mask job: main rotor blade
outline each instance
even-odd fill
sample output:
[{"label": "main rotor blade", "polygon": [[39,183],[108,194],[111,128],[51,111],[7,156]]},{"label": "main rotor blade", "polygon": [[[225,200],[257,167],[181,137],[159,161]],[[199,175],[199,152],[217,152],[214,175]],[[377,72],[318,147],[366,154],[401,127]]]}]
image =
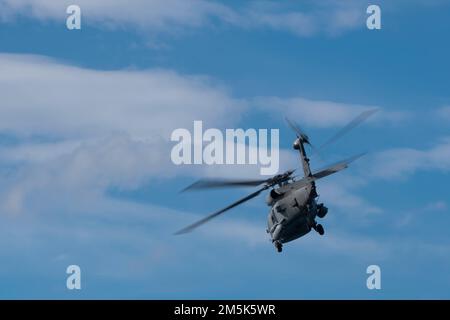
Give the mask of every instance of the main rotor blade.
[{"label": "main rotor blade", "polygon": [[290,126],[290,127],[297,135],[297,137],[302,137],[300,136],[304,135],[304,134],[297,124],[293,122],[286,117],[285,118],[286,123]]},{"label": "main rotor blade", "polygon": [[297,137],[303,139],[303,141],[310,145],[311,145],[309,139],[308,135],[304,132],[296,122],[292,121],[286,117],[285,116],[285,120],[287,123],[291,128],[297,135]]},{"label": "main rotor blade", "polygon": [[259,179],[238,180],[218,178],[213,178],[201,179],[188,186],[179,192],[200,189],[218,188],[233,187],[243,187],[250,186],[254,187],[265,183],[269,187],[286,181],[290,179],[292,175],[296,170],[296,169],[292,170],[288,170],[284,173],[278,174],[269,178]]},{"label": "main rotor blade", "polygon": [[176,232],[175,235],[178,235],[190,232],[194,229],[214,218],[227,211],[253,198],[259,195],[260,193],[268,188],[269,187],[265,186],[264,187],[249,195],[239,200],[220,210],[211,214],[200,220]]},{"label": "main rotor blade", "polygon": [[361,157],[365,155],[365,153],[361,153],[345,160],[340,161],[325,168],[316,172],[312,175],[315,180],[320,179],[329,175],[333,174],[342,170],[348,167],[348,165]]},{"label": "main rotor blade", "polygon": [[219,179],[213,178],[215,179],[201,179],[186,187],[181,192],[192,190],[203,189],[215,188],[236,187],[257,186],[263,183],[267,182],[267,179],[242,180]]},{"label": "main rotor blade", "polygon": [[277,190],[281,193],[284,193],[290,190],[297,189],[304,187],[308,185],[317,180],[338,172],[348,167],[350,163],[356,160],[365,154],[363,153],[341,161],[331,165],[321,170],[315,172],[312,176],[303,178],[280,188]]},{"label": "main rotor blade", "polygon": [[323,159],[323,158],[319,150],[320,148],[315,147],[310,141],[308,135],[305,133],[304,132],[296,122],[290,120],[286,117],[285,116],[285,120],[287,123],[291,128],[293,130],[296,132],[298,138],[302,138],[311,148],[314,154],[318,156],[322,161]]},{"label": "main rotor blade", "polygon": [[351,121],[334,135],[319,147],[318,150],[320,150],[334,143],[343,136],[351,130],[356,127],[372,115],[378,111],[378,109],[370,109],[372,110],[367,110],[363,112]]}]

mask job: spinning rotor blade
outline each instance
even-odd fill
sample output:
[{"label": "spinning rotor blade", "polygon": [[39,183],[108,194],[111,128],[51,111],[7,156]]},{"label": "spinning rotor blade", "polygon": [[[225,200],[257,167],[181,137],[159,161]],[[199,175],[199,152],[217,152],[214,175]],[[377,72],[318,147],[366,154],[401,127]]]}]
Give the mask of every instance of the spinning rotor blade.
[{"label": "spinning rotor blade", "polygon": [[215,188],[234,187],[257,186],[267,181],[267,179],[242,180],[221,179],[201,179],[183,189],[181,192],[192,190],[201,189]]},{"label": "spinning rotor blade", "polygon": [[200,220],[176,232],[175,235],[178,235],[190,232],[194,229],[214,218],[227,211],[253,198],[257,196],[263,191],[269,188],[267,187],[269,186],[264,186],[264,187],[249,195],[239,200],[220,210],[211,214]]},{"label": "spinning rotor blade", "polygon": [[342,161],[336,163],[316,172],[309,177],[304,178],[296,181],[288,185],[282,187],[277,190],[281,193],[283,193],[293,189],[298,189],[306,186],[317,180],[338,172],[348,167],[350,163],[358,159],[364,155],[364,153],[352,157]]},{"label": "spinning rotor blade", "polygon": [[367,110],[363,112],[351,121],[333,136],[320,146],[318,149],[321,150],[326,147],[334,143],[348,132],[359,125],[361,123],[379,110],[377,109],[370,109],[372,110]]},{"label": "spinning rotor blade", "polygon": [[297,136],[300,137],[303,135],[305,135],[299,127],[297,123],[295,123],[287,118],[286,116],[285,119],[285,120],[290,127],[295,133],[296,131]]},{"label": "spinning rotor blade", "polygon": [[349,164],[356,160],[365,155],[365,153],[363,153],[354,156],[345,160],[338,162],[323,169],[314,173],[312,176],[315,180],[320,179],[329,175],[333,174],[342,170],[348,167]]},{"label": "spinning rotor blade", "polygon": [[310,144],[308,135],[301,130],[299,125],[295,122],[290,120],[286,117],[285,116],[285,120],[287,123],[291,128],[297,135],[297,137],[302,139],[308,144]]},{"label": "spinning rotor blade", "polygon": [[243,180],[239,180],[225,179],[217,178],[201,179],[188,186],[179,192],[201,189],[218,188],[235,187],[258,186],[265,183],[269,187],[286,181],[290,179],[295,170],[289,170],[281,174],[278,174],[272,177],[263,179]]},{"label": "spinning rotor blade", "polygon": [[315,154],[321,159],[323,158],[320,153],[318,147],[317,149],[314,145],[313,146],[309,140],[309,137],[302,131],[297,123],[290,120],[286,117],[285,116],[285,120],[292,130],[296,132],[298,138],[302,138],[305,142],[306,143],[310,146],[314,153]]}]

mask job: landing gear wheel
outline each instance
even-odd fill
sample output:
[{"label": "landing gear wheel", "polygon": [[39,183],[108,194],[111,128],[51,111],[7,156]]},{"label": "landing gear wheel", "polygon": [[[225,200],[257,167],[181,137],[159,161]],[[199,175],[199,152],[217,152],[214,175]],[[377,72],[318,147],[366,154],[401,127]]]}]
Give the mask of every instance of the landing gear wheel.
[{"label": "landing gear wheel", "polygon": [[320,218],[324,218],[328,212],[328,208],[323,205],[324,204],[319,204],[317,210],[317,216]]},{"label": "landing gear wheel", "polygon": [[277,250],[277,252],[282,252],[282,243],[278,241],[275,241],[274,243]]},{"label": "landing gear wheel", "polygon": [[322,225],[321,224],[317,224],[315,228],[315,229],[321,236],[324,235],[324,229]]}]

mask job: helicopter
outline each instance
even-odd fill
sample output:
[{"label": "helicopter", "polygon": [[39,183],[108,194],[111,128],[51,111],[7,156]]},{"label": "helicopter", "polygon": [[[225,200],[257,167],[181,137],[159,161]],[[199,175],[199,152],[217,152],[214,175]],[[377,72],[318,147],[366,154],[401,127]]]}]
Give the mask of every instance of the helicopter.
[{"label": "helicopter", "polygon": [[296,122],[285,118],[288,125],[295,133],[296,137],[293,143],[293,149],[298,151],[303,172],[303,176],[299,179],[294,174],[296,170],[288,170],[267,179],[239,180],[222,179],[218,178],[212,179],[200,179],[181,191],[229,187],[260,187],[256,191],[211,214],[200,220],[176,232],[176,235],[188,233],[212,219],[221,215],[231,209],[258,196],[265,191],[269,191],[266,197],[266,204],[271,207],[267,219],[267,227],[266,231],[270,236],[273,244],[278,252],[282,252],[283,244],[296,240],[314,230],[321,236],[325,233],[323,225],[317,222],[317,218],[323,219],[328,214],[328,208],[322,203],[318,203],[318,195],[316,181],[345,169],[354,161],[361,157],[364,153],[351,157],[328,166],[323,169],[313,172],[310,166],[310,160],[307,155],[305,145],[309,146],[313,152],[320,155],[319,151],[335,142],[349,131],[357,126],[379,110],[371,109],[363,112],[356,117],[318,148],[312,145],[309,138]]}]

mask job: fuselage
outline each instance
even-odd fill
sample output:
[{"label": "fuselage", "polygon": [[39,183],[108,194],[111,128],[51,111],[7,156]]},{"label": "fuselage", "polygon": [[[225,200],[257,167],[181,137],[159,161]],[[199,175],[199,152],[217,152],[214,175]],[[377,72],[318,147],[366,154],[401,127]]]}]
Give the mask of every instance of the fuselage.
[{"label": "fuselage", "polygon": [[276,190],[270,193],[267,200],[268,205],[272,206],[268,216],[268,232],[271,236],[273,241],[277,241],[284,243],[294,240],[310,232],[314,224],[316,213],[316,203],[314,199],[312,186],[310,185],[297,189],[293,189],[283,194],[277,194]]}]

